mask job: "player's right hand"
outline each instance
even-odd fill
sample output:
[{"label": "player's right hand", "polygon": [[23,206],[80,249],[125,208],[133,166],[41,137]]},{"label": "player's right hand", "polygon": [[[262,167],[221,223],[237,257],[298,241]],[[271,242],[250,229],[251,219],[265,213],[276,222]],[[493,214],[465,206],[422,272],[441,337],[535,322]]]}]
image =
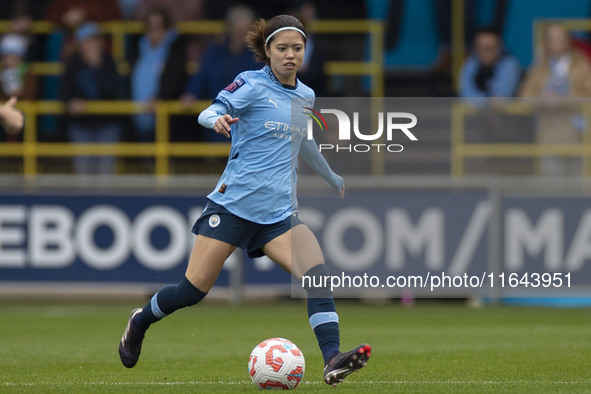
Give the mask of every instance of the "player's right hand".
[{"label": "player's right hand", "polygon": [[229,132],[231,131],[231,127],[230,126],[235,123],[240,119],[238,118],[233,118],[228,114],[226,114],[217,119],[214,125],[214,130],[219,134],[221,134],[229,138],[230,136]]}]

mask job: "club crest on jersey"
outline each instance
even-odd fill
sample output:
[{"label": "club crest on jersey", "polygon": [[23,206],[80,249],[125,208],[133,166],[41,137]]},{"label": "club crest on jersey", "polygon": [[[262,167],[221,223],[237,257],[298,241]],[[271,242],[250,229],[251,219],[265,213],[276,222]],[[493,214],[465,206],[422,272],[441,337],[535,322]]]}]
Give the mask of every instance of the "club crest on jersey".
[{"label": "club crest on jersey", "polygon": [[210,215],[209,222],[210,227],[214,228],[218,226],[220,224],[221,220],[219,215],[215,214],[211,216]]},{"label": "club crest on jersey", "polygon": [[232,93],[245,84],[245,80],[242,78],[240,78],[233,82],[225,88],[223,90],[227,91],[231,93]]}]

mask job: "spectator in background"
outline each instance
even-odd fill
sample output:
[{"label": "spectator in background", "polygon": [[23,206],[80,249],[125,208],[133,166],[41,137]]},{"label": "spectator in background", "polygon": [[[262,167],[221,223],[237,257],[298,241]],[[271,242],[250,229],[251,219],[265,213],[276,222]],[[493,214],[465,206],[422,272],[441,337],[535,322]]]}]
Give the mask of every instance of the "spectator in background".
[{"label": "spectator in background", "polygon": [[542,46],[539,50],[537,62],[529,71],[520,92],[522,97],[591,97],[591,69],[588,62],[582,54],[573,47],[570,35],[564,27],[558,24],[549,24],[545,30]]},{"label": "spectator in background", "polygon": [[257,18],[251,8],[239,5],[229,9],[226,14],[226,31],[221,41],[212,43],[208,46],[199,67],[199,72],[193,75],[188,81],[185,92],[181,99],[188,104],[197,99],[212,99],[242,71],[263,68],[254,59],[251,53],[246,46],[245,36]]},{"label": "spectator in background", "polygon": [[98,22],[103,22],[121,19],[121,14],[118,2],[117,0],[52,0],[48,7],[46,15],[46,19],[66,29],[66,35],[63,47],[63,57],[68,58],[78,45],[72,41],[73,32],[84,23],[89,21]]},{"label": "spectator in background", "polygon": [[[12,97],[20,99],[31,100],[36,99],[36,78],[30,71],[29,66],[24,60],[27,49],[27,39],[23,36],[15,34],[9,34],[4,36],[0,42],[0,63],[1,67],[0,76],[0,100],[4,101]],[[6,141],[16,141],[19,136],[15,133],[6,133]]]},{"label": "spectator in background", "polygon": [[24,34],[29,31],[31,22],[35,20],[43,20],[45,15],[46,9],[51,0],[0,0],[0,20],[10,20],[10,32],[17,34]]},{"label": "spectator in background", "polygon": [[73,29],[88,21],[101,22],[121,19],[121,13],[117,0],[52,0],[48,7],[46,15],[46,19],[60,26]]},{"label": "spectator in background", "polygon": [[199,20],[204,18],[204,6],[205,0],[137,0],[137,5],[135,11],[135,18],[143,21],[149,13],[156,8],[166,10],[173,24],[182,21],[190,21]]},{"label": "spectator in background", "polygon": [[214,1],[205,1],[204,12],[207,18],[213,20],[220,20],[225,18],[228,9],[236,5],[247,5],[256,11],[257,18],[270,19],[276,15],[285,14],[287,10],[294,6],[294,4],[298,3],[301,1],[287,0],[250,0],[246,1],[242,0],[216,0]]},{"label": "spectator in background", "polygon": [[0,101],[6,100],[10,97],[14,96],[22,100],[32,100],[36,98],[36,80],[34,76],[30,71],[29,65],[24,60],[27,49],[27,39],[23,36],[15,34],[9,34],[4,36],[0,42],[0,62],[2,69],[0,75]]},{"label": "spectator in background", "polygon": [[[463,38],[465,47],[469,47],[471,39],[476,36],[478,29],[483,26],[476,23],[480,19],[478,15],[479,1],[475,0],[460,0],[464,11],[464,17],[463,22],[453,21],[453,0],[433,0],[435,8],[436,20],[436,25],[438,34],[440,51],[439,56],[435,66],[437,72],[449,72],[451,64],[452,29],[453,23],[463,23],[464,27],[464,36]],[[502,36],[506,20],[508,14],[509,0],[487,0],[492,7],[488,16],[489,20],[488,25]],[[390,11],[389,20],[397,20],[400,25],[400,20],[395,13],[402,8],[402,4],[397,7],[392,7]],[[393,49],[398,37],[397,33],[394,38],[386,37],[386,45],[389,49]],[[405,0],[392,0],[393,4],[400,3]]]},{"label": "spectator in background", "polygon": [[139,56],[133,67],[131,78],[131,92],[132,100],[143,103],[146,113],[135,115],[133,119],[136,130],[136,140],[145,141],[153,140],[154,136],[155,118],[153,114],[157,100],[172,100],[179,99],[184,89],[186,81],[186,59],[184,42],[177,32],[172,28],[172,20],[165,9],[157,7],[148,12],[145,19],[145,33],[141,38],[138,44],[139,50]]},{"label": "spectator in background", "polygon": [[[562,103],[566,97],[591,97],[591,68],[586,58],[574,48],[568,30],[559,24],[550,24],[545,29],[541,47],[538,52],[538,60],[528,73],[521,90],[521,96],[531,98],[545,98],[538,102],[543,106],[537,115],[536,142],[543,144],[580,144],[584,123],[583,119],[580,115],[580,109],[554,105],[561,99]],[[577,175],[581,173],[581,163],[579,158],[544,157],[540,161],[540,170],[542,174],[553,176]]]},{"label": "spectator in background", "polygon": [[[245,37],[250,28],[256,20],[255,12],[250,8],[242,5],[236,5],[228,9],[225,16],[226,30],[221,40],[208,44],[199,67],[199,72],[193,75],[188,81],[185,91],[181,99],[185,104],[190,105],[195,99],[204,99],[211,100],[241,72],[247,70],[255,70],[263,67],[257,63],[246,46]],[[192,115],[190,120],[184,128],[189,132],[177,133],[181,139],[198,140],[204,140],[212,142],[228,142],[225,137],[216,133],[212,133],[196,123]],[[200,133],[196,135],[196,126]]]},{"label": "spectator in background", "polygon": [[121,12],[121,17],[125,20],[137,19],[137,11],[139,6],[140,0],[118,0],[119,7]]},{"label": "spectator in background", "polygon": [[460,84],[458,93],[460,97],[511,97],[516,94],[521,75],[521,68],[517,59],[504,50],[501,35],[492,28],[486,28],[478,31],[475,35],[473,53],[464,63],[460,73]]},{"label": "spectator in background", "polygon": [[27,36],[28,47],[25,59],[29,61],[45,61],[44,55],[45,35],[38,35],[30,34],[31,26],[33,21],[44,20],[46,10],[50,0],[0,0],[0,19],[5,20],[10,20],[10,32],[16,34]]},{"label": "spectator in background", "polygon": [[[115,63],[111,56],[104,48],[104,42],[99,33],[99,27],[96,23],[88,22],[79,27],[75,33],[76,52],[68,60],[61,84],[61,99],[66,103],[67,117],[67,129],[70,141],[75,143],[110,142],[119,142],[121,133],[120,123],[111,116],[96,116],[84,115],[86,100],[115,100],[120,98],[118,76]],[[115,172],[115,158],[105,156],[92,158],[86,157],[76,157],[74,163],[76,172],[86,174],[110,174]]]},{"label": "spectator in background", "polygon": [[[477,31],[474,38],[472,53],[464,62],[459,74],[458,96],[465,98],[468,102],[482,109],[466,119],[466,129],[469,130],[465,138],[468,142],[505,143],[531,142],[531,134],[523,131],[531,129],[530,119],[495,111],[489,98],[501,98],[514,97],[517,92],[522,73],[520,65],[517,59],[505,51],[500,33],[495,28],[484,28]],[[494,159],[484,158],[475,158],[471,161],[473,168],[487,168],[494,172],[503,170]],[[511,167],[530,168],[531,164],[526,161],[512,161]]]},{"label": "spectator in background", "polygon": [[[155,8],[164,9],[169,15],[173,25],[179,22],[188,21],[193,22],[206,19],[205,12],[205,4],[208,0],[139,0],[135,13],[136,19],[143,20],[149,11]],[[184,42],[187,58],[187,62],[195,63],[200,62],[206,46],[211,37],[202,35],[186,35]],[[209,2],[215,2],[218,0],[210,0]]]}]

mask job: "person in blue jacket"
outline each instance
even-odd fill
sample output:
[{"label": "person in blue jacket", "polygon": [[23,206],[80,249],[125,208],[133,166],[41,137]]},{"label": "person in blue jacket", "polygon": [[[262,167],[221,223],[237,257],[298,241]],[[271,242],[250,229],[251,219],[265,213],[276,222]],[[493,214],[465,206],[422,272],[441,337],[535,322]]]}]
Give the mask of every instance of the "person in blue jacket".
[{"label": "person in blue jacket", "polygon": [[242,71],[260,69],[259,65],[254,59],[252,54],[246,46],[244,38],[249,29],[256,20],[254,11],[245,5],[236,5],[227,10],[226,17],[226,30],[221,41],[216,41],[209,44],[199,65],[199,71],[191,76],[188,81],[182,99],[187,101],[198,99],[213,99],[221,89],[227,85],[228,81]]},{"label": "person in blue jacket", "polygon": [[260,19],[247,37],[247,43],[258,59],[267,63],[261,70],[241,72],[235,80],[218,94],[212,105],[200,114],[198,123],[233,140],[227,165],[214,190],[208,196],[208,202],[202,214],[193,227],[193,231],[197,236],[184,278],[179,284],[168,286],[159,291],[144,308],[133,309],[119,346],[119,354],[124,366],[131,368],[138,362],[145,333],[149,326],[180,308],[196,304],[204,298],[213,285],[225,261],[237,247],[245,249],[251,257],[267,256],[298,279],[311,278],[307,286],[309,322],[316,336],[325,362],[324,381],[334,386],[351,373],[365,366],[372,349],[365,343],[347,352],[340,352],[339,320],[329,286],[321,283],[329,276],[320,247],[313,233],[297,216],[296,184],[297,180],[297,159],[300,153],[342,198],[345,191],[343,178],[333,172],[319,152],[316,142],[307,134],[305,109],[314,107],[314,91],[296,78],[297,72],[302,65],[306,46],[306,34],[300,21],[289,15],[279,15],[266,22]]},{"label": "person in blue jacket", "polygon": [[[256,20],[254,10],[244,5],[236,5],[229,8],[226,14],[226,30],[221,41],[216,41],[209,44],[199,65],[199,71],[188,79],[184,93],[180,98],[183,103],[188,104],[201,99],[210,100],[216,97],[217,93],[227,85],[229,81],[242,71],[259,69],[260,65],[254,59],[252,54],[246,46],[245,35]],[[201,129],[201,134],[205,136],[205,140],[211,142],[225,142],[224,136]]]},{"label": "person in blue jacket", "polygon": [[504,50],[501,35],[493,29],[485,28],[478,31],[475,36],[473,53],[464,63],[460,72],[459,97],[512,97],[516,94],[522,74],[521,66],[516,58]]}]

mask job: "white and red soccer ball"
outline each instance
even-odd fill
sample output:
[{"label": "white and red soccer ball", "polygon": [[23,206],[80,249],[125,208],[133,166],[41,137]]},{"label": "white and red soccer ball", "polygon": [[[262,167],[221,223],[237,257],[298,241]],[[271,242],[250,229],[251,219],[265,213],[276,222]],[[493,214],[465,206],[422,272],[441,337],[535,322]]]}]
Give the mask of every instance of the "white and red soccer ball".
[{"label": "white and red soccer ball", "polygon": [[248,368],[249,374],[254,384],[260,389],[278,389],[288,390],[295,389],[302,379],[305,371],[305,360],[302,352],[294,343],[286,339],[280,338],[271,338],[262,342],[255,347],[251,353],[248,363]]}]

